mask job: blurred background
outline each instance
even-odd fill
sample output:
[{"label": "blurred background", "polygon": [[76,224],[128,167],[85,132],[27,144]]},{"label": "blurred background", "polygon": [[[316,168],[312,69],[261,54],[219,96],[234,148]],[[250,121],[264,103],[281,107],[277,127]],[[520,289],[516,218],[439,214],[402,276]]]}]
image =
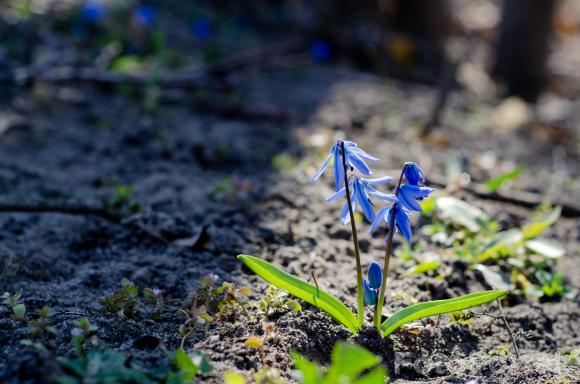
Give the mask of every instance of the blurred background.
[{"label": "blurred background", "polygon": [[[300,1],[149,1],[1,0],[0,13],[0,134],[31,125],[32,106],[59,104],[60,111],[73,117],[70,108],[84,108],[84,122],[90,126],[102,124],[108,101],[121,99],[133,106],[138,117],[157,116],[175,105],[188,107],[188,116],[210,116],[241,121],[264,121],[292,128],[292,142],[300,142],[302,147],[321,148],[341,134],[353,135],[376,128],[392,139],[411,144],[417,138],[434,148],[452,149],[459,152],[456,170],[466,168],[476,155],[486,178],[511,170],[516,163],[532,163],[540,157],[545,169],[536,171],[552,178],[553,191],[574,187],[570,177],[577,165],[580,106],[580,2],[572,0],[462,0]],[[106,106],[99,111],[86,112],[86,103]],[[331,118],[324,107],[327,100],[336,107]],[[191,151],[198,160],[205,156],[195,144]],[[451,174],[448,159],[438,163]],[[348,108],[335,100],[347,97]],[[211,128],[203,134],[221,135]],[[499,161],[508,156],[507,166]],[[307,135],[301,131],[307,121]],[[412,130],[412,138],[403,133]],[[534,190],[529,182],[525,189]]]}]

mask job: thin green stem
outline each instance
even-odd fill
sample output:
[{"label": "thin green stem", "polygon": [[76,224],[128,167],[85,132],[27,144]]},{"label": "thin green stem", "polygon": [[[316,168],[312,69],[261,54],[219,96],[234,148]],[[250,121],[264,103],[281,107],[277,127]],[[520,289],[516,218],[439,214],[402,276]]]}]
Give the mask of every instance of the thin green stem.
[{"label": "thin green stem", "polygon": [[355,221],[354,212],[352,207],[350,190],[348,180],[347,168],[344,144],[341,140],[341,153],[344,176],[345,189],[346,193],[346,198],[350,216],[351,229],[352,233],[355,257],[356,261],[357,283],[357,292],[358,314],[358,323],[360,330],[364,324],[364,310],[363,287],[363,282],[360,255],[359,245]]},{"label": "thin green stem", "polygon": [[[393,247],[393,240],[395,229],[395,216],[397,207],[397,203],[393,203],[390,214],[392,218],[390,221],[388,230],[387,241],[384,260],[382,281],[379,296],[375,310],[374,323],[375,327],[379,328],[382,318],[382,311],[387,285],[387,280],[389,265]],[[402,169],[395,192],[395,196],[399,196],[398,195],[403,178],[404,172],[406,165]]]}]

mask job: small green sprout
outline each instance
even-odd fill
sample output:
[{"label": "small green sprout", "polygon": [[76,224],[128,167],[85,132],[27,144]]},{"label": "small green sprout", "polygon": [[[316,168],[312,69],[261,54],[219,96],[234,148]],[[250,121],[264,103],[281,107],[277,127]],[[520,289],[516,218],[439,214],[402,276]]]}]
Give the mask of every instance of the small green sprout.
[{"label": "small green sprout", "polygon": [[99,345],[99,341],[94,334],[98,329],[98,327],[90,323],[90,322],[87,318],[83,317],[76,322],[74,327],[71,332],[72,336],[72,343],[74,347],[75,351],[78,356],[85,356],[87,350],[93,349]]},{"label": "small green sprout", "polygon": [[466,311],[455,311],[457,312],[452,312],[448,315],[450,315],[450,321],[465,325],[470,325],[473,321],[473,315],[470,313]]},{"label": "small green sprout", "polygon": [[580,348],[575,348],[570,351],[570,352],[566,354],[566,359],[568,363],[569,364],[575,366],[579,365],[578,357],[580,356]]},{"label": "small green sprout", "polygon": [[508,356],[511,348],[509,344],[503,344],[497,348],[489,350],[488,353],[489,356]]},{"label": "small green sprout", "polygon": [[25,305],[19,302],[22,295],[18,292],[12,294],[5,292],[0,298],[2,299],[2,303],[8,306],[12,309],[14,319],[21,321],[25,321],[26,309]]},{"label": "small green sprout", "polygon": [[286,298],[288,294],[287,292],[280,290],[273,285],[269,286],[264,295],[256,304],[264,319],[268,317],[271,311],[286,310],[290,310],[295,312],[299,312],[302,308],[300,304],[296,301],[291,299]]},{"label": "small green sprout", "polygon": [[45,344],[48,340],[48,339],[56,337],[58,334],[57,328],[50,324],[49,318],[53,316],[53,311],[47,306],[43,306],[39,312],[38,317],[27,322],[28,331],[30,338],[21,340],[19,344],[26,346],[32,347],[36,349],[45,350],[47,349]]},{"label": "small green sprout", "polygon": [[111,313],[116,313],[122,317],[134,317],[140,309],[141,303],[138,296],[139,288],[132,282],[126,278],[121,279],[121,288],[113,293],[107,295],[100,299],[99,302],[104,312]]},{"label": "small green sprout", "polygon": [[118,184],[113,187],[113,194],[111,197],[104,199],[104,205],[106,209],[120,216],[130,216],[138,213],[142,210],[141,204],[133,199],[134,191],[134,187]]}]

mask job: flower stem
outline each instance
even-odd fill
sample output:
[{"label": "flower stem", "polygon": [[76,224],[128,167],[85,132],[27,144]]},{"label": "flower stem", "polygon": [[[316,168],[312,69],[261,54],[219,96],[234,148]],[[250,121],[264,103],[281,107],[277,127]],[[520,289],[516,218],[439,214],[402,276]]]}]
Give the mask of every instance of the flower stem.
[{"label": "flower stem", "polygon": [[[385,256],[384,261],[382,282],[378,299],[377,304],[375,307],[374,322],[375,327],[379,328],[382,318],[382,311],[387,285],[386,283],[388,274],[390,259],[392,254],[394,231],[395,233],[395,216],[397,207],[397,203],[394,203],[391,209],[391,217],[388,230],[387,242],[385,250]],[[395,196],[398,196],[406,166],[404,165],[395,190]]]},{"label": "flower stem", "polygon": [[360,255],[359,245],[355,221],[354,212],[352,207],[350,190],[348,180],[346,159],[345,152],[344,143],[342,140],[341,145],[341,154],[344,173],[344,179],[347,204],[349,209],[351,228],[353,239],[355,257],[356,261],[357,283],[357,292],[358,314],[358,325],[361,330],[364,323],[364,311],[363,288],[363,282]]}]

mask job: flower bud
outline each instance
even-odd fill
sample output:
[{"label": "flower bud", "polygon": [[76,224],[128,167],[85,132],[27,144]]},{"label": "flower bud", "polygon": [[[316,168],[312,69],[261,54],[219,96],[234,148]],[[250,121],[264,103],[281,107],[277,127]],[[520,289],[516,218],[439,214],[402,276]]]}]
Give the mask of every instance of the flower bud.
[{"label": "flower bud", "polygon": [[372,288],[377,289],[381,287],[383,275],[382,273],[382,269],[379,263],[375,261],[373,261],[370,265],[368,269],[368,278],[369,286]]}]

